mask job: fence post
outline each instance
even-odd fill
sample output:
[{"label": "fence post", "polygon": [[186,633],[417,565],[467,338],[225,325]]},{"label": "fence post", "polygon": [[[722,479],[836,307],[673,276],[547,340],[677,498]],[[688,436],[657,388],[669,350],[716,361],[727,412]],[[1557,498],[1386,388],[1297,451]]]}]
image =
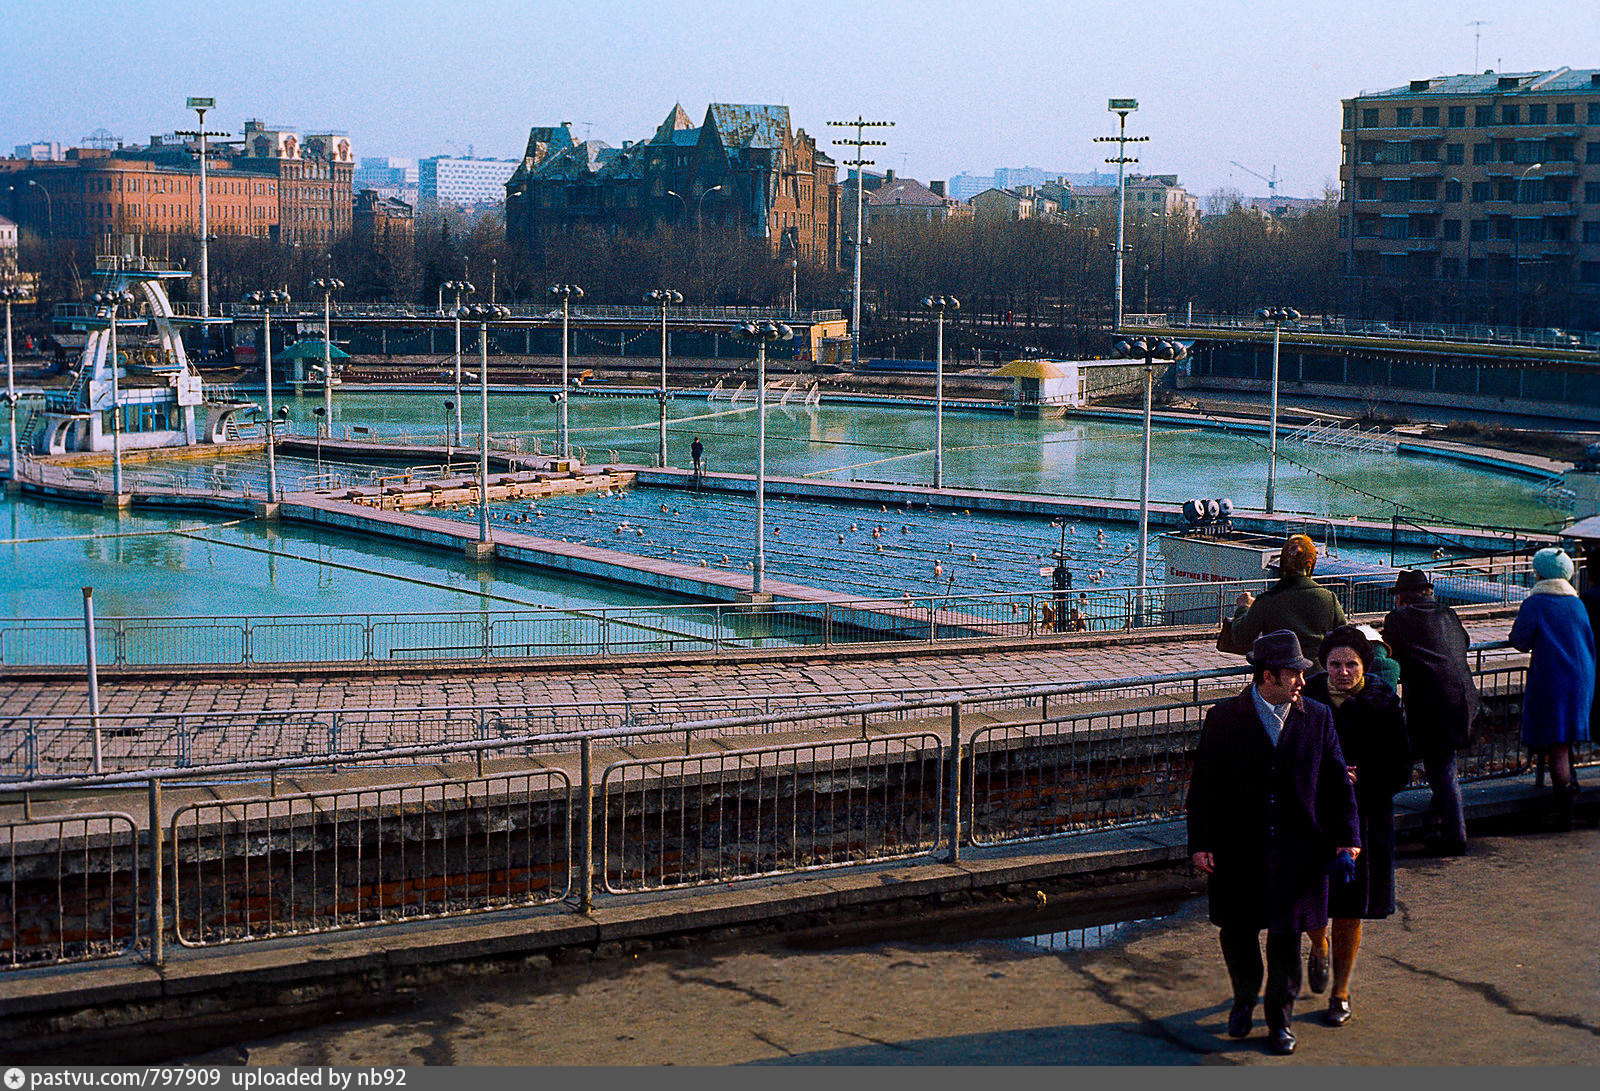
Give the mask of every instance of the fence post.
[{"label": "fence post", "polygon": [[97,774],[103,773],[102,738],[98,684],[96,634],[92,587],[86,585],[82,590],[84,609],[85,647],[85,658],[92,730],[93,772]]},{"label": "fence post", "polygon": [[961,711],[960,701],[950,706],[950,731],[949,760],[950,764],[949,787],[950,804],[948,829],[949,843],[949,862],[955,863],[959,861],[961,796],[961,741],[960,737]]},{"label": "fence post", "polygon": [[241,664],[250,664],[253,660],[252,635],[249,619],[245,618],[241,626]]},{"label": "fence post", "polygon": [[831,646],[831,642],[833,623],[833,619],[832,602],[827,602],[824,606],[823,647],[826,648]]},{"label": "fence post", "polygon": [[148,888],[150,893],[149,922],[151,937],[151,962],[158,967],[164,964],[164,902],[163,879],[164,839],[163,834],[161,781],[157,778],[151,778],[148,789],[149,827],[148,836]]},{"label": "fence post", "polygon": [[491,626],[488,614],[486,610],[482,615],[481,620],[482,654],[483,659],[487,660],[490,655]]},{"label": "fence post", "polygon": [[593,851],[594,819],[594,789],[592,777],[592,740],[586,737],[580,740],[580,874],[579,893],[580,911],[586,914],[591,911],[593,902],[594,866]]}]

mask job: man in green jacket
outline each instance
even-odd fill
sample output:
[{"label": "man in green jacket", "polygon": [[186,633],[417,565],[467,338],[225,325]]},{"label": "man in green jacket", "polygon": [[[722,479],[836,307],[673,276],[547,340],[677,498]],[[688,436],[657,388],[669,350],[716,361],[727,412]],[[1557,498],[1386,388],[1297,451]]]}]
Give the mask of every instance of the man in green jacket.
[{"label": "man in green jacket", "polygon": [[1348,622],[1335,595],[1312,579],[1317,553],[1314,543],[1307,535],[1292,535],[1286,541],[1279,559],[1279,579],[1258,598],[1245,591],[1239,595],[1232,623],[1232,634],[1236,644],[1247,647],[1261,634],[1286,629],[1296,634],[1306,655],[1312,655],[1327,632]]}]

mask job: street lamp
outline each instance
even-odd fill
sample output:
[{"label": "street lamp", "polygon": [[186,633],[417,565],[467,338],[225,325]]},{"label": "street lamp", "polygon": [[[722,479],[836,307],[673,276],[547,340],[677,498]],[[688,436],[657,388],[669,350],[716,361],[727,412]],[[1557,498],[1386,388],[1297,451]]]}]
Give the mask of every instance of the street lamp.
[{"label": "street lamp", "polygon": [[[1517,219],[1512,216],[1512,230],[1514,250],[1514,303],[1513,328],[1519,330],[1523,323],[1520,302],[1520,231]],[[1542,163],[1536,162],[1526,167],[1517,177],[1516,187],[1513,197],[1517,203],[1521,203],[1521,184],[1529,173],[1542,167]]]},{"label": "street lamp", "polygon": [[554,284],[548,290],[549,299],[560,301],[562,310],[562,345],[561,388],[559,394],[559,446],[561,457],[570,459],[568,404],[569,382],[568,378],[569,360],[570,304],[584,297],[584,290],[575,284]]},{"label": "street lamp", "polygon": [[445,426],[444,430],[447,447],[447,460],[445,470],[446,474],[451,473],[453,460],[453,448],[459,436],[452,436],[450,428],[450,417],[453,410],[458,410],[458,401],[446,399],[443,406],[445,413]]},{"label": "street lamp", "polygon": [[270,308],[274,305],[286,306],[290,301],[289,292],[275,290],[264,292],[258,290],[245,295],[245,303],[262,306],[263,330],[263,357],[268,423],[267,450],[268,472],[268,503],[273,502],[278,496],[278,487],[275,458],[275,421],[270,324]]},{"label": "street lamp", "polygon": [[683,304],[682,293],[669,289],[656,289],[645,295],[644,302],[659,305],[661,318],[660,333],[661,337],[660,346],[661,356],[660,387],[658,391],[659,411],[659,429],[658,466],[666,467],[668,457],[667,442],[667,411],[668,389],[667,366],[669,343],[668,344],[667,314],[669,306]]},{"label": "street lamp", "polygon": [[1152,401],[1154,373],[1154,362],[1158,360],[1175,362],[1187,356],[1187,348],[1179,341],[1146,337],[1118,340],[1113,349],[1117,356],[1144,360],[1144,401],[1139,533],[1137,565],[1137,603],[1135,617],[1142,623],[1144,616],[1145,587],[1147,579],[1149,494]]},{"label": "street lamp", "polygon": [[37,189],[44,196],[47,208],[47,232],[53,239],[53,202],[48,188],[42,185],[36,179],[29,179],[26,185]]},{"label": "street lamp", "polygon": [[117,337],[117,316],[119,308],[136,306],[136,299],[125,287],[96,292],[93,296],[94,303],[109,310],[110,317],[109,336],[110,363],[112,382],[113,468],[113,492],[119,504],[123,495],[123,472],[120,447],[120,397]]},{"label": "street lamp", "polygon": [[932,296],[922,299],[923,307],[936,311],[936,389],[935,394],[936,406],[934,448],[935,453],[933,483],[935,489],[942,489],[942,451],[943,371],[943,328],[947,310],[960,310],[960,302],[955,296]]},{"label": "street lamp", "polygon": [[329,277],[318,277],[311,282],[310,287],[324,294],[325,309],[323,370],[324,374],[324,401],[323,426],[329,429],[328,434],[331,439],[331,421],[332,417],[331,388],[333,377],[331,355],[331,295],[336,291],[343,289],[346,285],[340,279]]},{"label": "street lamp", "polygon": [[739,340],[756,343],[758,351],[758,417],[755,532],[756,550],[753,565],[752,596],[762,594],[764,573],[764,530],[766,379],[766,355],[768,343],[792,339],[794,330],[788,325],[767,320],[748,322],[735,327],[733,333]]},{"label": "street lamp", "polygon": [[458,309],[458,314],[480,322],[480,452],[479,483],[480,496],[479,515],[479,543],[486,546],[489,542],[487,498],[488,474],[488,347],[489,325],[491,321],[508,319],[511,313],[509,307],[492,304],[476,304]]},{"label": "street lamp", "polygon": [[455,413],[456,443],[460,442],[462,427],[461,408],[462,400],[461,325],[461,303],[463,295],[469,295],[475,292],[475,286],[466,280],[452,280],[441,284],[441,292],[446,291],[453,293],[455,300],[453,311],[455,329],[454,358]]},{"label": "street lamp", "polygon": [[1302,315],[1295,309],[1282,307],[1271,307],[1258,310],[1258,316],[1262,319],[1273,323],[1274,332],[1272,365],[1268,478],[1265,497],[1265,511],[1270,514],[1275,512],[1275,490],[1277,439],[1278,439],[1281,332],[1284,323],[1297,323]]},{"label": "street lamp", "polygon": [[792,277],[791,290],[791,306],[790,310],[791,316],[797,316],[798,312],[798,258],[791,258],[791,273]]},{"label": "street lamp", "polygon": [[1119,120],[1119,134],[1115,137],[1094,137],[1093,142],[1117,142],[1119,155],[1104,161],[1118,165],[1118,208],[1115,274],[1115,328],[1120,330],[1123,323],[1123,300],[1124,290],[1123,259],[1127,251],[1125,244],[1125,198],[1124,169],[1127,164],[1139,162],[1137,158],[1131,158],[1126,155],[1126,143],[1148,142],[1149,137],[1127,137],[1126,132],[1126,120],[1128,113],[1138,110],[1137,99],[1109,99],[1108,110],[1117,113]]},{"label": "street lamp", "polygon": [[4,304],[5,314],[6,391],[5,398],[8,406],[9,424],[9,448],[10,455],[8,481],[17,482],[19,459],[16,426],[16,408],[18,400],[14,384],[14,363],[12,309],[14,303],[19,303],[31,298],[31,293],[22,285],[0,285],[0,301]]},{"label": "street lamp", "polygon": [[185,106],[198,112],[198,129],[194,131],[179,131],[174,135],[196,137],[199,142],[199,166],[200,200],[199,209],[201,317],[209,318],[209,240],[208,217],[208,153],[207,138],[211,136],[228,136],[226,132],[209,132],[205,130],[204,120],[206,111],[215,108],[215,99],[207,97],[189,97]]}]

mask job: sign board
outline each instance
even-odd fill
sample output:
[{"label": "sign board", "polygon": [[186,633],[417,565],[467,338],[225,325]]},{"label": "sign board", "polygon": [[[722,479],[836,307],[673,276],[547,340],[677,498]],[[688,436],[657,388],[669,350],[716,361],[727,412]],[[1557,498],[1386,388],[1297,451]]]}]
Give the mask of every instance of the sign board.
[{"label": "sign board", "polygon": [[204,97],[189,97],[187,100],[187,109],[212,109],[216,106],[214,98]]},{"label": "sign board", "polygon": [[1136,99],[1129,98],[1115,99],[1109,99],[1108,110],[1113,111],[1133,111],[1138,109],[1138,104]]}]

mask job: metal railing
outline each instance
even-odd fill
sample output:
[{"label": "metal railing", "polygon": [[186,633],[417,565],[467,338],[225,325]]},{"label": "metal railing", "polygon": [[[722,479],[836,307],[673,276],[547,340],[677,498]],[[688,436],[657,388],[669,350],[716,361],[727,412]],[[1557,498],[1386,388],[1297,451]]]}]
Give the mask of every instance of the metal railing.
[{"label": "metal railing", "polygon": [[[0,927],[12,967],[102,957],[147,940],[149,960],[161,963],[167,934],[182,944],[229,943],[271,936],[375,926],[544,903],[590,911],[596,888],[615,895],[857,865],[946,851],[953,862],[963,848],[1155,821],[1178,814],[1203,709],[1239,683],[1244,667],[718,719],[678,721],[661,726],[393,749],[339,757],[349,772],[427,761],[428,778],[279,794],[281,779],[326,776],[331,764],[298,757],[215,767],[166,818],[162,791],[179,792],[193,775],[174,769],[12,785],[23,797],[24,817],[10,821],[12,849],[5,876],[16,911]],[[1527,770],[1517,738],[1524,665],[1501,660],[1476,670],[1488,710],[1458,764],[1469,781]],[[31,792],[145,787],[152,821],[143,825],[142,866],[128,814],[42,816],[29,813]],[[596,770],[595,745],[633,746],[681,734],[687,740],[751,729],[782,732],[784,741],[742,749],[644,758],[619,755]],[[484,769],[486,761],[554,746],[541,771]],[[270,792],[229,799],[230,778],[271,776]],[[122,854],[105,868],[78,864],[94,848]],[[107,912],[100,889],[127,889]],[[984,725],[963,730],[964,718],[987,712]],[[1586,764],[1600,757],[1590,743],[1575,757]],[[28,927],[34,916],[59,922],[52,930]],[[1140,700],[1123,694],[1147,686],[1156,695]],[[554,768],[577,757],[577,775]]]},{"label": "metal railing", "polygon": [[[1333,316],[1308,316],[1298,324],[1284,329],[1287,334],[1322,334],[1404,340],[1456,342],[1566,349],[1600,353],[1600,331],[1567,331],[1555,328],[1492,327],[1484,324],[1459,324],[1388,322],[1373,320],[1359,320]],[[1126,316],[1124,325],[1130,327],[1146,326],[1174,329],[1228,329],[1272,331],[1272,323],[1253,315],[1190,315],[1171,313]]]},{"label": "metal railing", "polygon": [[[768,318],[790,322],[813,323],[842,320],[843,312],[837,309],[809,309],[791,310],[787,307],[715,306],[684,305],[672,307],[668,313],[669,325],[691,322],[733,322],[750,318]],[[422,304],[367,302],[336,303],[331,313],[335,320],[386,318],[404,318],[446,321],[452,318],[452,310]],[[570,319],[574,324],[597,321],[627,321],[657,324],[662,314],[657,306],[637,305],[591,305],[570,307]],[[222,303],[218,309],[222,315],[256,321],[268,309],[275,318],[320,321],[324,316],[321,309],[297,305],[267,308],[245,303]],[[562,310],[547,304],[514,304],[508,304],[511,320],[524,319],[561,320]],[[58,314],[68,314],[62,308],[84,305],[58,304]]]},{"label": "metal railing", "polygon": [[546,904],[569,896],[572,871],[572,785],[559,769],[417,783],[195,802],[179,807],[171,817],[173,926],[176,941],[190,947],[361,927]]},{"label": "metal railing", "polygon": [[[1239,591],[1259,592],[1271,582],[1261,580],[951,595],[778,600],[757,610],[746,604],[709,603],[568,610],[553,608],[477,612],[209,617],[130,617],[97,619],[96,634],[98,662],[107,667],[257,666],[313,664],[365,665],[420,661],[608,657],[632,654],[719,654],[745,648],[800,646],[830,648],[868,643],[948,643],[1215,625],[1231,614]],[[81,618],[17,618],[0,620],[0,666],[67,667],[85,663]],[[1520,572],[1511,566],[1439,574],[1435,582],[1442,602],[1513,603],[1526,595]],[[1349,614],[1383,611],[1391,607],[1390,576],[1321,579]]]}]

